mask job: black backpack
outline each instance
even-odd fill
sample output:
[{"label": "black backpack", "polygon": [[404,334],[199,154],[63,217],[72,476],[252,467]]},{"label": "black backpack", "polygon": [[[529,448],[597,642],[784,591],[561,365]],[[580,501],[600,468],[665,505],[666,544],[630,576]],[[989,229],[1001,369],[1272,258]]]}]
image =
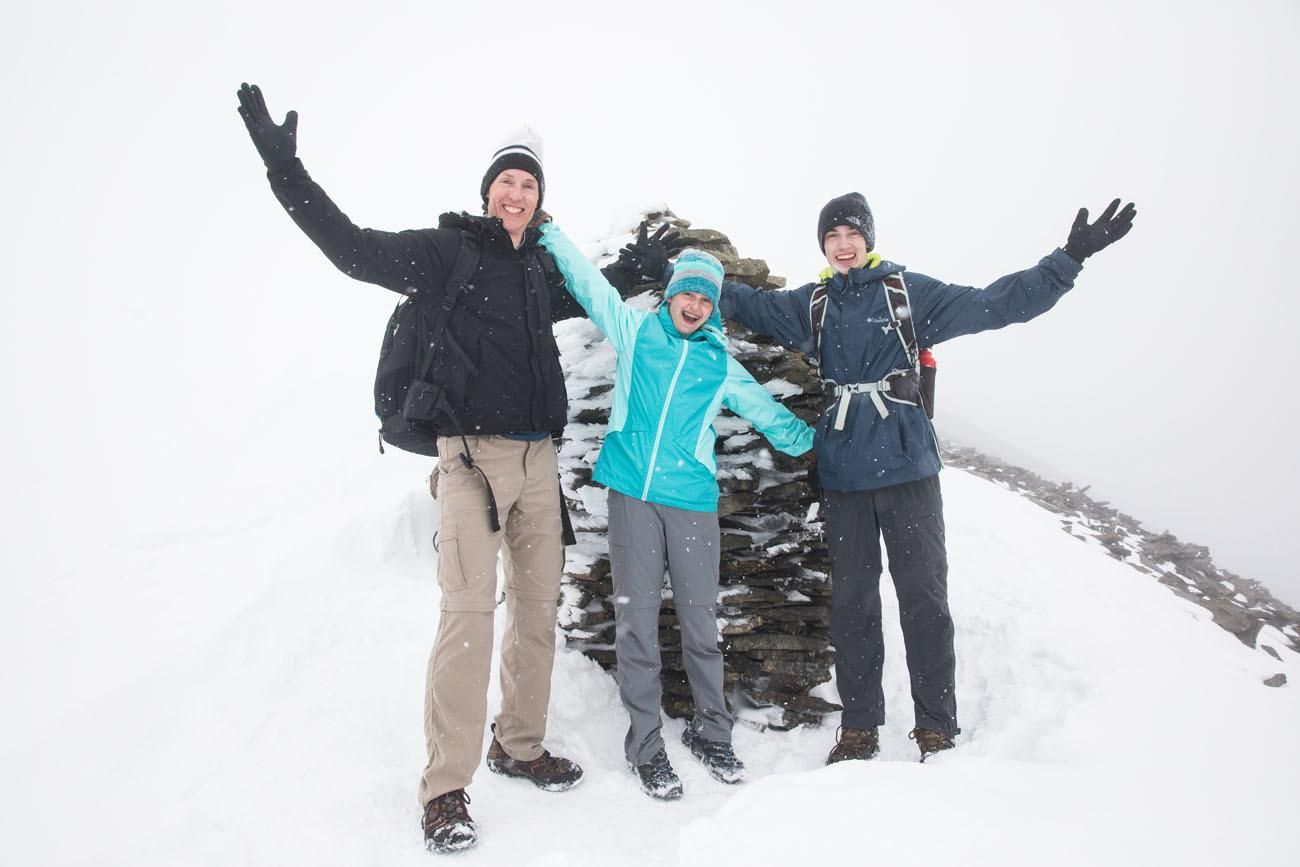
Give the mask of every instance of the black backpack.
[{"label": "black backpack", "polygon": [[470,381],[477,377],[478,369],[447,327],[459,299],[472,285],[470,281],[478,267],[481,249],[479,240],[462,231],[460,245],[442,299],[436,303],[419,295],[408,296],[398,303],[388,322],[382,343],[375,382],[375,411],[381,423],[379,448],[382,454],[384,442],[403,450],[426,456],[437,456],[437,435],[462,432],[446,389],[445,372],[449,353],[454,356],[454,363],[465,366]]}]

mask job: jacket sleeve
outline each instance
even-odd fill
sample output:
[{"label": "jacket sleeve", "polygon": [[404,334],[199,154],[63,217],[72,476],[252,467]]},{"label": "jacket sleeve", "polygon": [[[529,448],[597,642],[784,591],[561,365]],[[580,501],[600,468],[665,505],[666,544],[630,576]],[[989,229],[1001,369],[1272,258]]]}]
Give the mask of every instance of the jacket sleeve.
[{"label": "jacket sleeve", "polygon": [[541,226],[542,235],[540,243],[550,252],[564,277],[568,291],[587,313],[591,320],[610,341],[617,352],[624,352],[631,346],[643,314],[625,303],[618,293],[591,261],[552,222]]},{"label": "jacket sleeve", "polygon": [[418,287],[441,283],[447,267],[434,244],[430,243],[425,230],[390,232],[361,228],[355,225],[310,177],[300,160],[296,159],[284,169],[268,175],[273,192],[293,220],[340,271],[355,279],[379,285],[396,292],[409,295]]},{"label": "jacket sleeve", "polygon": [[983,289],[947,284],[921,274],[907,272],[906,280],[914,312],[917,338],[920,345],[929,346],[963,335],[1001,328],[1013,323],[1023,323],[1051,309],[1072,285],[1082,267],[1059,249],[1043,258],[1036,266],[1000,278]]},{"label": "jacket sleeve", "polygon": [[736,320],[752,331],[770,335],[785,347],[806,353],[812,352],[812,332],[808,306],[812,291],[813,283],[795,290],[760,290],[744,284],[724,281],[720,299],[720,313],[723,318]]},{"label": "jacket sleeve", "polygon": [[814,430],[778,401],[735,359],[728,356],[727,376],[724,388],[723,404],[740,416],[746,419],[779,450],[793,456],[802,455],[813,446]]}]

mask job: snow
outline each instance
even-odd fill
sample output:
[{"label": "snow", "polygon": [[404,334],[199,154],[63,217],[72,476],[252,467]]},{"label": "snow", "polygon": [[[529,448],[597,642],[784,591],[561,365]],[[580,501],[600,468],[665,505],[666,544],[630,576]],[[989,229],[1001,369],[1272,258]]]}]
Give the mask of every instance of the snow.
[{"label": "snow", "polygon": [[775,397],[779,399],[802,393],[803,389],[784,379],[780,378],[774,378],[762,384]]},{"label": "snow", "polygon": [[[233,107],[241,77],[264,84],[274,113],[298,108],[305,164],[356,221],[387,230],[431,224],[441,210],[477,209],[478,166],[525,112],[548,137],[548,205],[572,236],[605,237],[604,256],[630,240],[636,202],[662,196],[697,225],[717,228],[797,285],[820,269],[808,221],[828,196],[861,187],[880,216],[882,250],[937,277],[975,283],[1024,265],[1061,242],[1074,208],[1122,192],[1144,209],[1132,238],[1089,263],[1078,290],[1034,325],[943,347],[942,432],[1044,473],[1088,483],[1126,510],[1213,548],[1220,565],[1265,582],[1292,581],[1288,502],[1300,471],[1286,448],[1260,474],[1219,456],[1224,426],[1204,423],[1205,395],[1234,394],[1266,442],[1285,441],[1297,404],[1268,377],[1242,377],[1203,348],[1222,344],[1222,274],[1187,249],[1215,214],[1214,238],[1259,302],[1248,348],[1257,370],[1294,370],[1295,292],[1275,277],[1297,229],[1296,113],[1267,111],[1296,91],[1295,9],[1180,4],[1172,29],[1167,4],[1102,4],[1068,19],[1025,3],[937,9],[859,4],[832,11],[779,3],[736,17],[729,5],[550,11],[546,28],[499,27],[537,19],[535,5],[344,5],[23,4],[6,23],[10,114],[42,134],[6,136],[6,313],[0,320],[8,424],[0,471],[6,517],[0,633],[0,860],[15,865],[429,865],[417,828],[424,667],[439,607],[427,460],[373,451],[372,361],[395,297],[339,276],[280,212]],[[678,805],[649,803],[620,761],[624,719],[611,679],[580,655],[558,654],[549,744],[587,767],[582,787],[556,796],[481,772],[471,790],[483,841],[458,864],[768,864],[780,855],[884,864],[1156,864],[1293,863],[1299,631],[1265,632],[1247,649],[1152,579],[1059,531],[1059,522],[996,486],[945,470],[963,733],[958,750],[919,766],[913,759],[899,630],[888,620],[888,721],[878,762],[822,768],[834,729],[735,733],[752,780],[737,788],[710,781],[665,728],[688,794]],[[673,80],[711,82],[711,104],[762,135],[660,136],[638,97],[665,44],[675,45]],[[874,110],[844,112],[844,90],[825,78],[826,35],[880,32]],[[1097,348],[1143,346],[1160,343],[1141,357],[1151,388],[1109,390],[1103,412],[1078,384],[1128,381],[1134,354]],[[587,325],[560,341],[595,377],[613,361]],[[1067,93],[1074,121],[1008,134]],[[545,86],[519,89],[515,56],[545,56]],[[179,147],[141,147],[141,132],[162,124]],[[1023,388],[987,389],[999,370],[1019,370]],[[588,535],[568,560],[586,564],[600,552]],[[749,425],[721,417],[719,434],[743,437]],[[1147,59],[1098,67],[1096,55]],[[476,87],[447,86],[473,68]],[[1188,478],[1214,496],[1186,497]],[[732,63],[728,43],[756,61]]]},{"label": "snow", "polygon": [[[996,485],[950,468],[944,472],[962,731],[956,751],[916,763],[894,597],[885,581],[888,720],[878,761],[823,768],[836,724],[784,733],[737,727],[736,750],[750,768],[749,783],[732,788],[710,780],[679,743],[681,722],[666,723],[669,754],[684,780],[687,796],[676,805],[653,802],[638,791],[620,756],[626,720],[612,679],[584,657],[561,649],[557,657],[547,746],[582,763],[588,776],[572,793],[547,794],[481,770],[469,792],[482,839],[465,864],[586,863],[661,865],[847,856],[892,864],[1215,864],[1287,859],[1295,800],[1288,781],[1300,765],[1300,705],[1294,685],[1273,689],[1261,682],[1279,671],[1300,683],[1300,658],[1277,632],[1259,636],[1281,659],[1245,647],[1168,589],[1060,530],[1058,518]],[[420,461],[357,456],[337,493],[228,534],[197,531],[156,547],[112,552],[105,567],[132,576],[136,592],[107,591],[104,568],[72,571],[26,593],[23,618],[6,611],[6,693],[16,698],[0,763],[5,808],[1,815],[6,862],[67,865],[424,864],[414,792],[424,753],[420,723],[424,665],[437,620],[435,517]],[[1186,825],[1212,801],[1215,821]],[[84,592],[93,605],[70,604]]]}]

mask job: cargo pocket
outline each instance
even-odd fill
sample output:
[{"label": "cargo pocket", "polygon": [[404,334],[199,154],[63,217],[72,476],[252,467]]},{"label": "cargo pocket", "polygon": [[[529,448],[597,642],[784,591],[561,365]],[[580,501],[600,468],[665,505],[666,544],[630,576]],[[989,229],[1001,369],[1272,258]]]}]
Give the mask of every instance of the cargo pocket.
[{"label": "cargo pocket", "polygon": [[437,575],[438,583],[444,593],[462,591],[467,587],[468,581],[463,567],[456,527],[446,527],[439,531],[439,553]]}]

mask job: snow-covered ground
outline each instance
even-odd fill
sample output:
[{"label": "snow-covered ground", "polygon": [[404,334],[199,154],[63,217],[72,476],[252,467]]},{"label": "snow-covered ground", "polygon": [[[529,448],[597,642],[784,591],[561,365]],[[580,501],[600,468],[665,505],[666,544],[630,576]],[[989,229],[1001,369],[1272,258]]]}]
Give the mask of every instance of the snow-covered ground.
[{"label": "snow-covered ground", "polygon": [[[1284,442],[1298,415],[1293,395],[1222,360],[1245,356],[1263,372],[1295,369],[1296,294],[1276,276],[1298,231],[1297,113],[1276,110],[1297,88],[1295,4],[1090,3],[1084,10],[1011,0],[988,4],[482,4],[347,3],[100,4],[17,4],[0,35],[10,86],[0,94],[15,130],[0,142],[6,287],[0,325],[0,519],[0,864],[53,866],[424,865],[415,792],[423,757],[422,688],[438,607],[426,461],[375,452],[369,378],[392,295],[342,278],[281,213],[234,108],[239,81],[260,82],[275,113],[301,111],[300,151],[313,174],[360,224],[390,229],[431,225],[440,211],[478,208],[478,173],[502,135],[526,119],[547,136],[547,205],[575,239],[600,235],[609,211],[659,197],[799,284],[820,269],[810,220],[829,196],[860,188],[876,210],[883,253],[942,279],[983,283],[1061,244],[1076,208],[1124,195],[1140,205],[1138,231],[1089,265],[1078,291],[1031,327],[944,345],[940,433],[1042,472],[1088,484],[1118,507],[1212,548],[1221,565],[1256,579],[1291,578],[1289,499],[1300,478],[1294,450],[1223,452],[1224,435],[1250,430],[1249,444]],[[583,786],[555,796],[483,772],[470,790],[482,840],[463,865],[767,863],[832,855],[866,864],[1293,864],[1300,678],[1296,656],[1270,637],[1282,661],[1243,646],[1165,589],[1058,528],[1057,520],[996,486],[949,469],[944,477],[959,658],[961,748],[921,766],[914,759],[899,634],[890,623],[887,683],[891,716],[877,762],[823,768],[835,729],[736,733],[752,780],[730,789],[707,778],[666,730],[688,796],[674,805],[641,796],[620,758],[624,719],[611,679],[578,654],[559,653],[549,745],[587,767]],[[1248,329],[1224,329],[1224,285],[1249,296]],[[1130,380],[1137,346],[1147,388],[1107,387]],[[988,389],[1004,370],[1017,370],[1018,389]],[[686,98],[714,112],[673,114]]]},{"label": "snow-covered ground", "polygon": [[[993,484],[952,469],[944,472],[959,660],[960,749],[921,765],[906,735],[911,723],[899,633],[890,622],[887,691],[890,713],[878,761],[824,768],[835,726],[782,733],[737,729],[736,750],[750,767],[750,781],[736,788],[711,781],[677,741],[682,723],[668,722],[669,753],[684,778],[686,798],[668,805],[641,795],[620,757],[625,720],[612,679],[576,652],[558,654],[548,745],[584,764],[587,779],[574,791],[551,795],[482,770],[470,790],[481,845],[457,859],[464,864],[760,864],[833,855],[875,864],[1168,864],[1287,863],[1294,854],[1295,773],[1300,767],[1300,661],[1276,641],[1283,663],[1241,645],[1196,608],[1099,550],[1060,531],[1057,518]],[[5,612],[6,735],[0,755],[0,857],[9,864],[176,866],[430,864],[421,844],[415,789],[423,759],[421,717],[424,668],[436,621],[435,555],[429,543],[436,517],[415,458],[375,456],[351,460],[340,483],[246,527],[173,539],[169,545],[112,552],[108,568],[73,570],[25,591]],[[1261,683],[1282,670],[1292,684],[1276,690]]]}]

